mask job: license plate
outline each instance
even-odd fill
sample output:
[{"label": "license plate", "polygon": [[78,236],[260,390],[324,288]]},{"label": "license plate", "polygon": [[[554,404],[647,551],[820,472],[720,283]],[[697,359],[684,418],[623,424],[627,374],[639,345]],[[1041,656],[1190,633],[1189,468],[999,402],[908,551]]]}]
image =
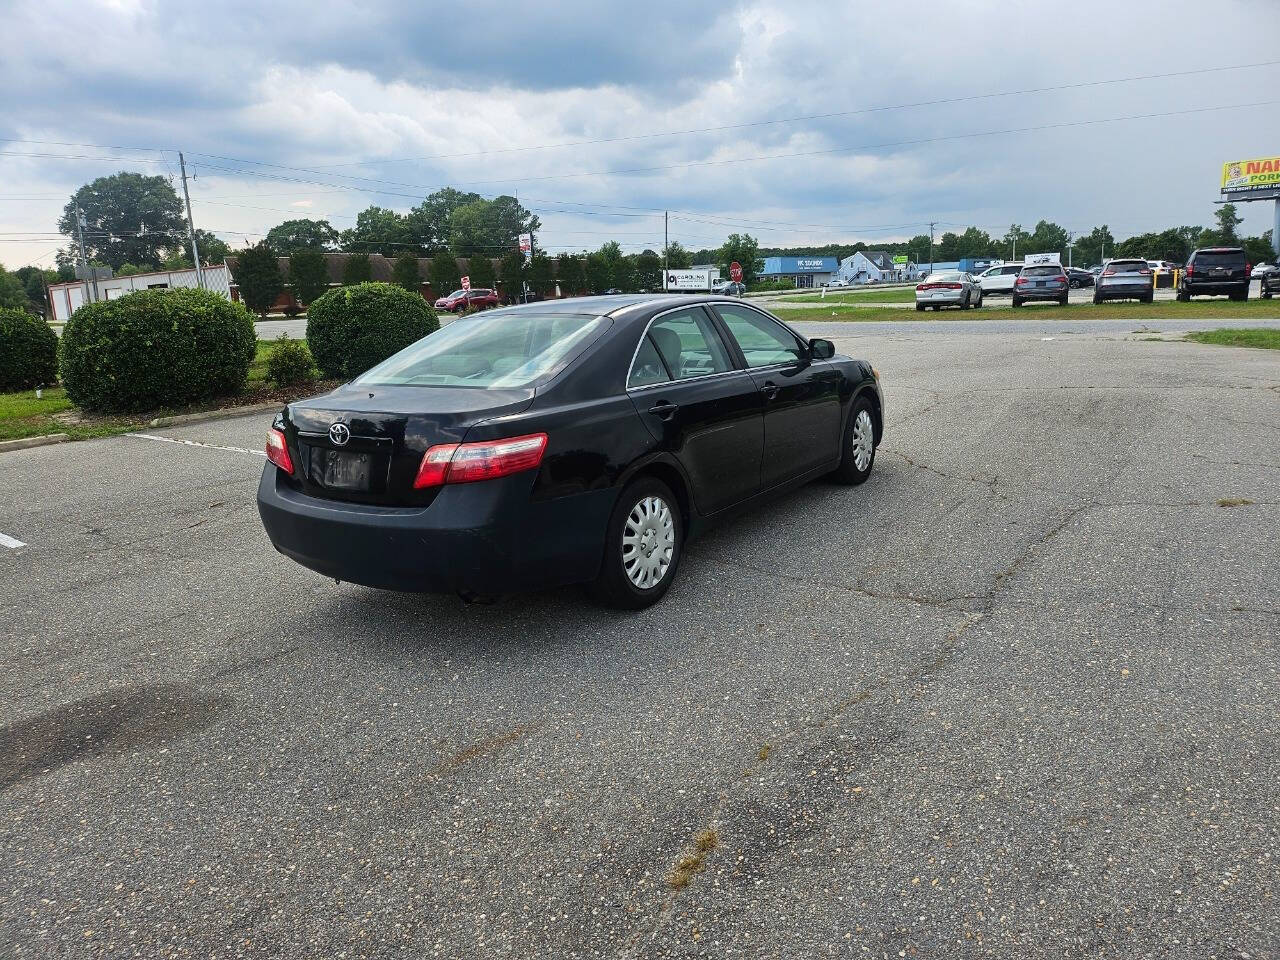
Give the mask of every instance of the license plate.
[{"label": "license plate", "polygon": [[329,488],[354,491],[368,491],[369,485],[371,455],[366,453],[348,452],[317,448],[313,448],[312,459],[313,475],[317,476],[321,485]]},{"label": "license plate", "polygon": [[1047,281],[1035,281],[1034,284],[1037,287],[1043,287],[1047,285]]}]

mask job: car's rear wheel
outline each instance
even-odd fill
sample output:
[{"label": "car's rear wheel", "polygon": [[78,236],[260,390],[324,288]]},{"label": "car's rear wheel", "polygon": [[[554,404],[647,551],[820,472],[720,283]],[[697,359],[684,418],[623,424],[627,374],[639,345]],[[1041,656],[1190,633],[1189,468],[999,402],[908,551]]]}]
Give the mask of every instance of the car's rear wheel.
[{"label": "car's rear wheel", "polygon": [[925,304],[917,302],[915,308],[917,312],[924,312],[925,308]]},{"label": "car's rear wheel", "polygon": [[1015,308],[1019,308],[1023,305],[1023,301],[1015,296],[1012,299],[1012,306]]},{"label": "car's rear wheel", "polygon": [[842,450],[841,463],[833,475],[838,481],[851,485],[862,484],[871,473],[875,456],[874,418],[870,401],[864,398],[856,402],[851,412]]},{"label": "car's rear wheel", "polygon": [[1095,292],[1092,298],[1093,305],[1100,305],[1103,303],[1103,299]]},{"label": "car's rear wheel", "polygon": [[1190,298],[1190,292],[1184,287],[1180,287],[1176,295],[1176,299],[1181,302],[1189,302]]},{"label": "car's rear wheel", "polygon": [[1069,299],[1068,295],[1064,294],[1063,296],[1058,299],[1059,305],[1064,306],[1068,305]]},{"label": "car's rear wheel", "polygon": [[664,596],[674,577],[681,557],[683,530],[678,502],[668,485],[653,477],[642,477],[626,487],[619,498],[610,519],[606,535],[605,555],[600,573],[590,590],[597,600],[619,609],[640,609],[655,603]]},{"label": "car's rear wheel", "polygon": [[1149,303],[1153,303],[1154,295],[1151,291],[1141,297],[1141,302],[1151,304]]}]

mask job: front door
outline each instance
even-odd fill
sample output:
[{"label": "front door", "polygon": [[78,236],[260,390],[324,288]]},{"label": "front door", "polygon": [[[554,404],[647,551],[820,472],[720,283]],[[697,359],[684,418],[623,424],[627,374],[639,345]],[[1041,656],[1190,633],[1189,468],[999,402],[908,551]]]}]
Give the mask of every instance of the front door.
[{"label": "front door", "polygon": [[628,378],[628,394],[661,448],[676,457],[690,479],[695,506],[704,516],[715,513],[751,497],[760,488],[763,445],[763,398],[750,374],[737,366],[705,308],[691,305],[655,317],[640,344]]},{"label": "front door", "polygon": [[839,458],[841,422],[840,393],[841,373],[827,362],[809,360],[808,345],[769,315],[747,306],[716,304],[714,308],[736,343],[764,400],[764,456],[761,475],[762,490],[771,487],[822,466],[835,466]]}]

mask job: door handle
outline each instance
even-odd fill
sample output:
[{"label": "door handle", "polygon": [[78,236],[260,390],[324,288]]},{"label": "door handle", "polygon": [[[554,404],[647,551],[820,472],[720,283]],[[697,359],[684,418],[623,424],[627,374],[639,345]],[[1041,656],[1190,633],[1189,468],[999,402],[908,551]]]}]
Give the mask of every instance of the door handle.
[{"label": "door handle", "polygon": [[679,409],[679,405],[668,401],[662,401],[649,408],[649,413],[655,415],[664,420],[670,420]]},{"label": "door handle", "polygon": [[780,387],[768,380],[761,389],[760,392],[769,400],[776,398]]}]

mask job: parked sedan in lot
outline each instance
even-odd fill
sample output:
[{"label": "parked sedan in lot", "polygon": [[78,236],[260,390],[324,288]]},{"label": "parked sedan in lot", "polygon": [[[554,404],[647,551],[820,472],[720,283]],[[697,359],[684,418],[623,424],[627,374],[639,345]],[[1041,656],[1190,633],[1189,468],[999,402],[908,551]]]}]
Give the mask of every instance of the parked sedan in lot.
[{"label": "parked sedan in lot", "polygon": [[1260,279],[1260,294],[1263,299],[1270,299],[1276,294],[1280,293],[1280,270],[1273,269],[1264,273]]},{"label": "parked sedan in lot", "polygon": [[676,573],[687,538],[717,519],[823,474],[856,485],[869,477],[885,426],[879,376],[867,362],[836,355],[830,341],[804,338],[767,312],[727,297],[630,295],[529,304],[463,318],[437,331],[326,395],[291,404],[277,417],[267,439],[268,462],[258,488],[259,513],[278,551],[327,576],[377,588],[458,593],[471,599],[576,582],[589,582],[596,597],[622,608],[641,608],[662,598]]},{"label": "parked sedan in lot", "polygon": [[1116,259],[1109,261],[1096,283],[1093,299],[1093,304],[1100,304],[1106,301],[1122,299],[1135,299],[1150,303],[1153,299],[1153,286],[1152,273],[1148,261],[1141,259]]},{"label": "parked sedan in lot", "polygon": [[945,306],[953,306],[965,309],[982,306],[983,290],[976,280],[968,273],[956,271],[945,271],[931,274],[923,281],[916,286],[916,311],[924,311],[928,306],[937,311]]},{"label": "parked sedan in lot", "polygon": [[1094,286],[1096,279],[1095,274],[1087,270],[1069,267],[1067,271],[1070,289],[1075,289]]},{"label": "parked sedan in lot", "polygon": [[457,290],[435,301],[435,308],[455,312],[462,312],[468,308],[483,309],[499,306],[499,299],[495,290],[484,288],[475,288],[470,290]]},{"label": "parked sedan in lot", "polygon": [[1053,300],[1064,306],[1067,305],[1069,288],[1067,276],[1060,264],[1042,264],[1031,266],[1024,266],[1016,279],[1012,296],[1012,305],[1016,308],[1029,301],[1042,300]]}]

